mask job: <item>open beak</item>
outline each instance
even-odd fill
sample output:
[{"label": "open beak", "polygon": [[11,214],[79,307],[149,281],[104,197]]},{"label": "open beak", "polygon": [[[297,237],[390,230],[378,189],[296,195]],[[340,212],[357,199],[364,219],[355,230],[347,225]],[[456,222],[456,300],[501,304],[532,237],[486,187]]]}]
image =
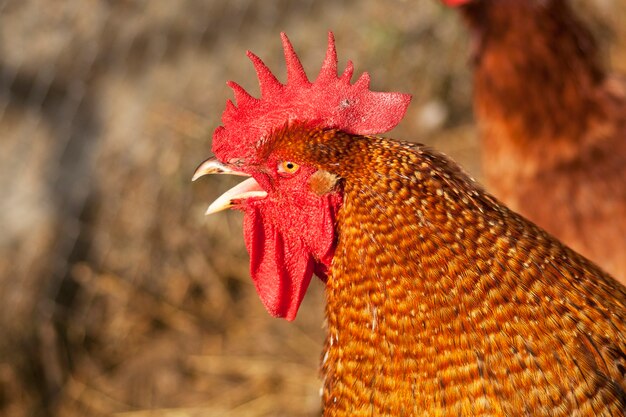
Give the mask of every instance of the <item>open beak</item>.
[{"label": "open beak", "polygon": [[267,192],[260,187],[256,180],[246,173],[232,169],[231,167],[220,162],[214,156],[201,163],[195,171],[191,181],[194,181],[205,175],[212,174],[227,174],[250,177],[227,191],[210,204],[205,214],[207,215],[221,211],[232,207],[243,200],[250,198],[263,198],[267,197]]}]

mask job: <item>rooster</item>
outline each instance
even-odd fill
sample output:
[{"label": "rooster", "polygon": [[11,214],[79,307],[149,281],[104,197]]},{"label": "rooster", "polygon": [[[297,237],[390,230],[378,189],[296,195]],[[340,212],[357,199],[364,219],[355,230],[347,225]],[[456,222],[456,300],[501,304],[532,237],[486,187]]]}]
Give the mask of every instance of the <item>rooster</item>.
[{"label": "rooster", "polygon": [[261,98],[255,98],[231,81],[237,105],[228,100],[221,126],[215,130],[212,147],[216,156],[200,164],[193,179],[206,174],[242,175],[248,178],[216,199],[206,213],[233,208],[244,212],[244,237],[250,256],[250,274],[261,299],[270,314],[293,321],[313,274],[325,280],[327,336],[322,360],[324,416],[626,416],[626,288],[584,258],[486,193],[450,159],[424,146],[375,136],[398,125],[409,103],[409,95],[369,91],[369,76],[365,73],[352,85],[353,64],[338,77],[334,39],[330,33],[327,52],[319,77],[311,83],[285,34],[281,35],[287,64],[287,83],[281,84],[258,57],[248,52],[259,78]]},{"label": "rooster", "polygon": [[626,285],[626,83],[607,74],[601,62],[594,38],[573,13],[566,0],[443,0],[450,5],[458,7],[471,32],[473,40],[474,90],[475,113],[481,129],[484,174],[487,188],[510,207],[544,228],[575,250],[591,259]]}]

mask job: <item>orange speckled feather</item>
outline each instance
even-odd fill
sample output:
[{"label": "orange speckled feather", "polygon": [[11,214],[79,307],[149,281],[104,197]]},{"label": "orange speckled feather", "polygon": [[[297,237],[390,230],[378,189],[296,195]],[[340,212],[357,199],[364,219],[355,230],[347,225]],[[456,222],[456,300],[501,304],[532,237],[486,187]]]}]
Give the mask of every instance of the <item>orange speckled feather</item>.
[{"label": "orange speckled feather", "polygon": [[345,200],[337,218],[338,241],[326,288],[328,335],[322,360],[324,416],[625,416],[626,405],[626,289],[598,268],[483,191],[450,160],[422,146],[373,137],[353,136],[338,131],[310,130],[294,126],[278,133],[275,152],[300,163],[308,163],[339,178]]}]

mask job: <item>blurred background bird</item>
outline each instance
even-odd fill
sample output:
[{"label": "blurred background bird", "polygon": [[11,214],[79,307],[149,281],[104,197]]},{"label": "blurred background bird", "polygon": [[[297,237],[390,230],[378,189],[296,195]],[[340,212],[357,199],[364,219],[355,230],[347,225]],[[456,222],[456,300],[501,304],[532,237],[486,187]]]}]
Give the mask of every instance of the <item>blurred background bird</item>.
[{"label": "blurred background bird", "polygon": [[472,57],[475,113],[481,130],[483,167],[486,186],[507,204],[552,233],[574,249],[593,260],[611,274],[626,284],[626,121],[626,80],[610,73],[597,41],[587,26],[575,13],[570,2],[565,0],[532,1],[500,0],[444,0],[450,5],[458,7],[472,38]]},{"label": "blurred background bird", "polygon": [[[308,71],[316,71],[324,53],[318,41],[332,28],[343,56],[355,60],[358,73],[367,68],[373,79],[373,89],[410,91],[414,98],[403,123],[389,134],[401,139],[417,139],[435,145],[480,179],[481,171],[471,110],[471,75],[467,66],[467,33],[456,13],[435,0],[378,2],[270,0],[266,2],[186,0],[182,2],[68,0],[51,6],[44,0],[0,0],[0,190],[0,414],[8,416],[107,416],[123,411],[127,417],[151,415],[315,416],[320,414],[318,366],[323,337],[323,287],[314,281],[293,324],[268,317],[249,278],[248,258],[241,238],[241,217],[236,213],[204,217],[205,203],[225,188],[224,178],[208,179],[192,186],[189,181],[194,166],[209,147],[210,134],[220,121],[224,98],[231,94],[224,80],[235,79],[257,96],[256,76],[242,50],[262,51],[265,62],[284,80],[280,69],[284,61],[276,41],[279,31],[288,31]],[[626,70],[625,6],[620,0],[580,0],[573,3],[607,50],[610,43],[612,67]]]}]

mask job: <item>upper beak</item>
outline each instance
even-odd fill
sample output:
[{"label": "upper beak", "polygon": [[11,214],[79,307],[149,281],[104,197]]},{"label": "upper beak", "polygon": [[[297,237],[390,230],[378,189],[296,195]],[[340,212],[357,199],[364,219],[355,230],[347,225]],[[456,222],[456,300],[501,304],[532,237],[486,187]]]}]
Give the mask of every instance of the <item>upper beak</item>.
[{"label": "upper beak", "polygon": [[201,177],[205,175],[212,174],[227,174],[243,176],[249,176],[248,174],[238,171],[233,170],[232,168],[222,163],[215,157],[211,157],[200,164],[196,169],[192,178],[192,181],[194,181]]},{"label": "upper beak", "polygon": [[202,176],[209,174],[226,174],[250,177],[227,191],[210,204],[205,214],[212,214],[235,206],[238,201],[253,197],[264,198],[267,196],[267,192],[260,187],[256,180],[246,173],[235,170],[229,166],[220,162],[216,157],[212,157],[201,163],[195,171],[191,181],[194,181]]}]

